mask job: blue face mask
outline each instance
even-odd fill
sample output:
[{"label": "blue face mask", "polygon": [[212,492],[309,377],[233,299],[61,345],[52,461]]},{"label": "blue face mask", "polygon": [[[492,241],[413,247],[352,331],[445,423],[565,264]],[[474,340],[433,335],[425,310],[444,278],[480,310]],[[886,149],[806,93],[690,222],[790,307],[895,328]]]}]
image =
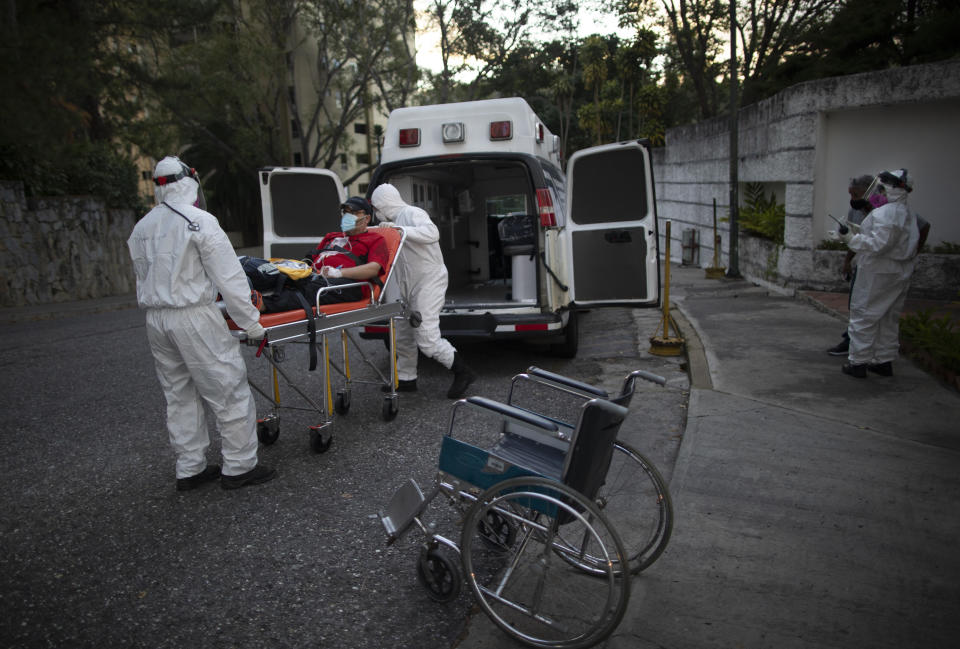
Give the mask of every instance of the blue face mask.
[{"label": "blue face mask", "polygon": [[345,233],[355,228],[357,220],[357,216],[354,214],[346,212],[342,214],[341,223],[341,231]]}]

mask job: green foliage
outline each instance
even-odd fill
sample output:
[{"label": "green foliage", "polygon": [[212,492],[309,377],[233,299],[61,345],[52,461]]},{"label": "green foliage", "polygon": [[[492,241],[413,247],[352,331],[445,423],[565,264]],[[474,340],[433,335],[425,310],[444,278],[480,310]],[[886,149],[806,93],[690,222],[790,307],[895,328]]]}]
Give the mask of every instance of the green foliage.
[{"label": "green foliage", "polygon": [[960,254],[960,244],[953,242],[943,242],[933,247],[933,252],[937,254],[944,254],[955,255]]},{"label": "green foliage", "polygon": [[782,245],[784,240],[785,206],[777,203],[775,196],[772,192],[768,200],[764,195],[764,187],[762,183],[746,183],[744,190],[743,206],[739,209],[739,226],[748,232]]},{"label": "green foliage", "polygon": [[960,323],[948,316],[935,317],[932,310],[927,309],[914,314],[908,314],[901,317],[900,322],[900,337],[911,345],[928,353],[939,367],[960,373]]},{"label": "green foliage", "polygon": [[822,250],[836,250],[845,251],[848,249],[846,243],[837,239],[824,239],[818,244],[817,249]]}]

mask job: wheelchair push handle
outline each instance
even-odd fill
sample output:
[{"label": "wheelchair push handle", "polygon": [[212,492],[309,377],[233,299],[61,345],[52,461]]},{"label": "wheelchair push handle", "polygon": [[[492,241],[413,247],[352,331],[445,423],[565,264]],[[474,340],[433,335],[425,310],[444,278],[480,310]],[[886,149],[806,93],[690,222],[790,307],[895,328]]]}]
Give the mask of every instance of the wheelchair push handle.
[{"label": "wheelchair push handle", "polygon": [[630,377],[637,377],[662,386],[666,385],[667,381],[664,377],[642,370],[636,370],[630,373]]}]

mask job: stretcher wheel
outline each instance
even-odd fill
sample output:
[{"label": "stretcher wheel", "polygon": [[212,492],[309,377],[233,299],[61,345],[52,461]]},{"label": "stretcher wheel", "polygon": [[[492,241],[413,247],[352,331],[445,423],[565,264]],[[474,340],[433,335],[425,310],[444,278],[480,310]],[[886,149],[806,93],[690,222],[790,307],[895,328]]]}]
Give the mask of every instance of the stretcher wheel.
[{"label": "stretcher wheel", "polygon": [[396,395],[389,395],[384,398],[381,415],[383,420],[388,422],[395,419],[399,410],[399,402]]},{"label": "stretcher wheel", "polygon": [[279,436],[279,420],[274,416],[269,416],[257,421],[256,431],[259,442],[265,445],[271,445],[276,442]]},{"label": "stretcher wheel", "polygon": [[345,391],[338,391],[337,393],[334,407],[337,414],[344,415],[348,413],[351,404],[350,393]]},{"label": "stretcher wheel", "polygon": [[417,565],[417,576],[419,581],[427,590],[428,596],[436,602],[448,602],[456,598],[460,594],[462,579],[458,562],[434,541],[422,547]]},{"label": "stretcher wheel", "polygon": [[310,427],[310,447],[312,451],[319,454],[324,453],[329,449],[332,442],[332,436],[315,427]]},{"label": "stretcher wheel", "polygon": [[[577,491],[561,483],[544,478],[531,476],[506,480],[486,490],[469,509],[463,523],[460,546],[463,573],[481,608],[504,632],[526,645],[547,648],[581,648],[593,646],[609,636],[623,618],[630,595],[630,573],[615,568],[626,562],[626,552],[618,534],[595,504]],[[509,520],[516,528],[515,540],[510,547],[491,548],[488,522],[495,519]],[[607,559],[596,573],[571,568],[571,558],[563,556],[585,554]]]}]

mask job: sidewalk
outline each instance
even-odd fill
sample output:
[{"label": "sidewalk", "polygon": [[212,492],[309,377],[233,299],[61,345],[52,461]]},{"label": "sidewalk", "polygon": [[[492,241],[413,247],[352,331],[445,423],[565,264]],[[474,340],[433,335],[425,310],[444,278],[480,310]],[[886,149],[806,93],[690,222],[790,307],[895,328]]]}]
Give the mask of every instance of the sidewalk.
[{"label": "sidewalk", "polygon": [[665,555],[635,582],[628,614],[606,646],[615,649],[737,647],[952,647],[960,630],[960,558],[954,550],[960,527],[957,503],[960,498],[960,397],[906,360],[897,361],[893,378],[854,379],[839,372],[843,360],[824,353],[838,338],[844,327],[845,296],[805,295],[800,299],[776,295],[742,280],[705,280],[702,268],[671,268],[671,298],[689,349],[692,381],[687,425],[671,485],[676,519],[673,537]]}]

